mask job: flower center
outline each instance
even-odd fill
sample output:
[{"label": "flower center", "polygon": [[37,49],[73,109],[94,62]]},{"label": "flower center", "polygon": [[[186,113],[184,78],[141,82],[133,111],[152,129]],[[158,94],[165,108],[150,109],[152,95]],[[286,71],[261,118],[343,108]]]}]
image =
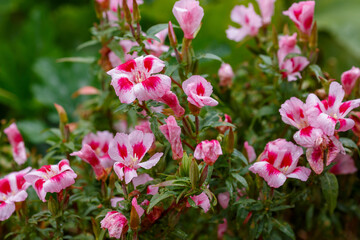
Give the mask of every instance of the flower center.
[{"label": "flower center", "polygon": [[134,79],[135,83],[141,83],[142,81],[146,80],[146,76],[145,73],[138,70],[136,70],[134,75]]}]

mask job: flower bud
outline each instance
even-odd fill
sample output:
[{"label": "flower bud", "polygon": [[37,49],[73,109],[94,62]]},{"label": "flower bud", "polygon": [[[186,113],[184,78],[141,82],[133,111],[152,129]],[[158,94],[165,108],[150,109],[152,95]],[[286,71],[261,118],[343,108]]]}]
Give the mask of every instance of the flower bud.
[{"label": "flower bud", "polygon": [[177,44],[177,40],[176,36],[174,32],[173,26],[171,21],[169,21],[168,26],[168,34],[170,42],[170,45],[174,48],[176,48]]},{"label": "flower bud", "polygon": [[137,0],[133,0],[133,17],[135,22],[140,22],[141,17],[140,12],[138,6]]},{"label": "flower bud", "polygon": [[198,165],[195,159],[192,159],[190,167],[190,169],[189,173],[190,179],[192,186],[193,189],[196,189],[199,178],[199,172]]},{"label": "flower bud", "polygon": [[130,25],[132,21],[131,13],[127,3],[127,0],[122,0],[123,2],[123,8],[126,22]]},{"label": "flower bud", "polygon": [[179,171],[180,172],[180,176],[185,177],[183,176],[188,176],[189,171],[191,162],[191,160],[188,156],[186,152],[184,152],[182,160]]}]

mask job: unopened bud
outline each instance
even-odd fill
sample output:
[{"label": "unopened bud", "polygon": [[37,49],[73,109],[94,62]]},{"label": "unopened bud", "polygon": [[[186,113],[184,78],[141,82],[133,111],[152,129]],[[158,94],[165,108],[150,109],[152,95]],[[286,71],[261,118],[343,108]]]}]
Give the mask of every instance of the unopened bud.
[{"label": "unopened bud", "polygon": [[177,44],[177,40],[176,36],[174,32],[173,26],[171,21],[169,21],[168,26],[168,34],[170,42],[170,45],[174,48],[176,48]]},{"label": "unopened bud", "polygon": [[137,0],[133,0],[133,18],[135,22],[140,22],[141,17],[139,9],[137,2]]},{"label": "unopened bud", "polygon": [[54,105],[58,113],[60,120],[61,123],[66,124],[68,122],[68,118],[66,113],[63,107],[62,106],[55,103],[54,104]]},{"label": "unopened bud", "polygon": [[130,226],[132,230],[136,231],[138,229],[140,222],[139,216],[134,206],[131,207],[130,220]]},{"label": "unopened bud", "polygon": [[189,173],[190,179],[192,186],[193,189],[196,189],[197,188],[197,184],[199,179],[199,172],[198,165],[195,159],[192,159],[192,160]]},{"label": "unopened bud", "polygon": [[48,208],[50,212],[51,212],[53,216],[56,216],[58,211],[59,205],[59,203],[51,196],[50,195],[48,202]]},{"label": "unopened bud", "polygon": [[127,0],[122,0],[123,4],[123,8],[126,22],[130,25],[132,24],[132,19],[130,10],[127,4]]},{"label": "unopened bud", "polygon": [[315,22],[312,29],[309,42],[309,46],[311,49],[315,49],[317,46],[318,36],[317,27],[317,23]]}]

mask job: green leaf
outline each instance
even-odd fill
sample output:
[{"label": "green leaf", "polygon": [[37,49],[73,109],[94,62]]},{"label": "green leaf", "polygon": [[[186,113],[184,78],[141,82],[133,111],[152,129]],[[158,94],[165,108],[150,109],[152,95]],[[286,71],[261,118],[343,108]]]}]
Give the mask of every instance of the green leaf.
[{"label": "green leaf", "polygon": [[119,107],[114,110],[114,113],[119,112],[125,112],[129,111],[132,107],[132,105],[130,104],[121,104]]},{"label": "green leaf", "polygon": [[167,198],[172,197],[174,196],[174,192],[171,192],[170,191],[160,194],[158,194],[154,195],[150,201],[149,205],[147,209],[147,215],[150,212],[153,207],[162,201]]},{"label": "green leaf", "polygon": [[289,55],[288,53],[284,59],[285,60],[300,56],[304,56],[302,54],[296,53],[289,53]]},{"label": "green leaf", "polygon": [[157,117],[151,117],[150,120],[151,126],[150,124],[151,129],[154,134],[156,138],[156,140],[157,140],[162,144],[164,143],[163,139],[163,135],[159,129],[157,119]]},{"label": "green leaf", "polygon": [[72,62],[83,63],[90,64],[94,62],[95,61],[95,57],[69,57],[65,58],[60,58],[55,61],[59,63],[64,62]]},{"label": "green leaf", "polygon": [[118,41],[115,40],[111,41],[108,45],[108,46],[116,55],[117,56],[121,59],[122,62],[125,62],[124,50],[123,49],[119,43]]},{"label": "green leaf", "polygon": [[158,24],[151,27],[146,31],[146,35],[151,36],[152,36],[167,28],[168,28],[168,24],[166,23],[162,23],[164,24]]},{"label": "green leaf", "polygon": [[246,157],[239,151],[236,149],[235,148],[232,154],[232,156],[233,158],[241,160],[245,165],[248,165],[248,161]]},{"label": "green leaf", "polygon": [[278,113],[278,109],[273,105],[269,105],[271,106],[265,106],[261,108],[260,109],[257,113],[257,117],[261,117],[271,115],[277,114]]},{"label": "green leaf", "polygon": [[324,76],[321,69],[318,65],[314,64],[313,64],[309,66],[309,69],[315,74],[317,79],[320,81],[320,77],[324,77]]},{"label": "green leaf", "polygon": [[87,47],[92,46],[100,42],[96,41],[98,40],[92,39],[94,40],[87,41],[81,44],[77,47],[77,50],[80,50]]},{"label": "green leaf", "polygon": [[234,173],[232,173],[232,176],[239,182],[247,189],[248,189],[248,184],[245,178],[238,174]]},{"label": "green leaf", "polygon": [[328,209],[331,214],[332,214],[337,205],[338,189],[338,182],[336,177],[334,174],[327,172],[324,175],[320,176],[321,186],[324,197],[328,205]]},{"label": "green leaf", "polygon": [[196,58],[201,59],[209,59],[216,60],[222,62],[224,61],[218,56],[214,54],[210,53],[207,53],[205,54],[200,55]]},{"label": "green leaf", "polygon": [[283,233],[287,236],[291,238],[291,239],[295,239],[295,235],[290,225],[286,222],[281,222],[275,219],[272,219],[273,222],[275,227],[276,227]]},{"label": "green leaf", "polygon": [[357,144],[352,140],[348,138],[340,138],[340,142],[346,147],[356,149],[358,152],[359,150]]}]

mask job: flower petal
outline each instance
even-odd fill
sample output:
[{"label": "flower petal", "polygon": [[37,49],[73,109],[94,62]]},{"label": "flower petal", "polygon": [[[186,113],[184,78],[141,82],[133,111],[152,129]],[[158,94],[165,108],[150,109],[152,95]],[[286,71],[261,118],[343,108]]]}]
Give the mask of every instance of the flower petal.
[{"label": "flower petal", "polygon": [[303,167],[299,167],[295,168],[293,172],[287,175],[288,178],[294,178],[298,179],[302,181],[307,181],[307,180],[311,173],[311,170],[309,168]]},{"label": "flower petal", "polygon": [[254,173],[258,173],[268,184],[271,187],[277,188],[283,185],[286,180],[286,176],[278,170],[275,168],[269,163],[265,161],[261,161],[253,164],[253,165],[248,169]]},{"label": "flower petal", "polygon": [[138,166],[143,167],[141,168],[149,169],[156,165],[160,159],[162,157],[163,153],[155,153],[150,159],[144,162],[139,163]]}]

